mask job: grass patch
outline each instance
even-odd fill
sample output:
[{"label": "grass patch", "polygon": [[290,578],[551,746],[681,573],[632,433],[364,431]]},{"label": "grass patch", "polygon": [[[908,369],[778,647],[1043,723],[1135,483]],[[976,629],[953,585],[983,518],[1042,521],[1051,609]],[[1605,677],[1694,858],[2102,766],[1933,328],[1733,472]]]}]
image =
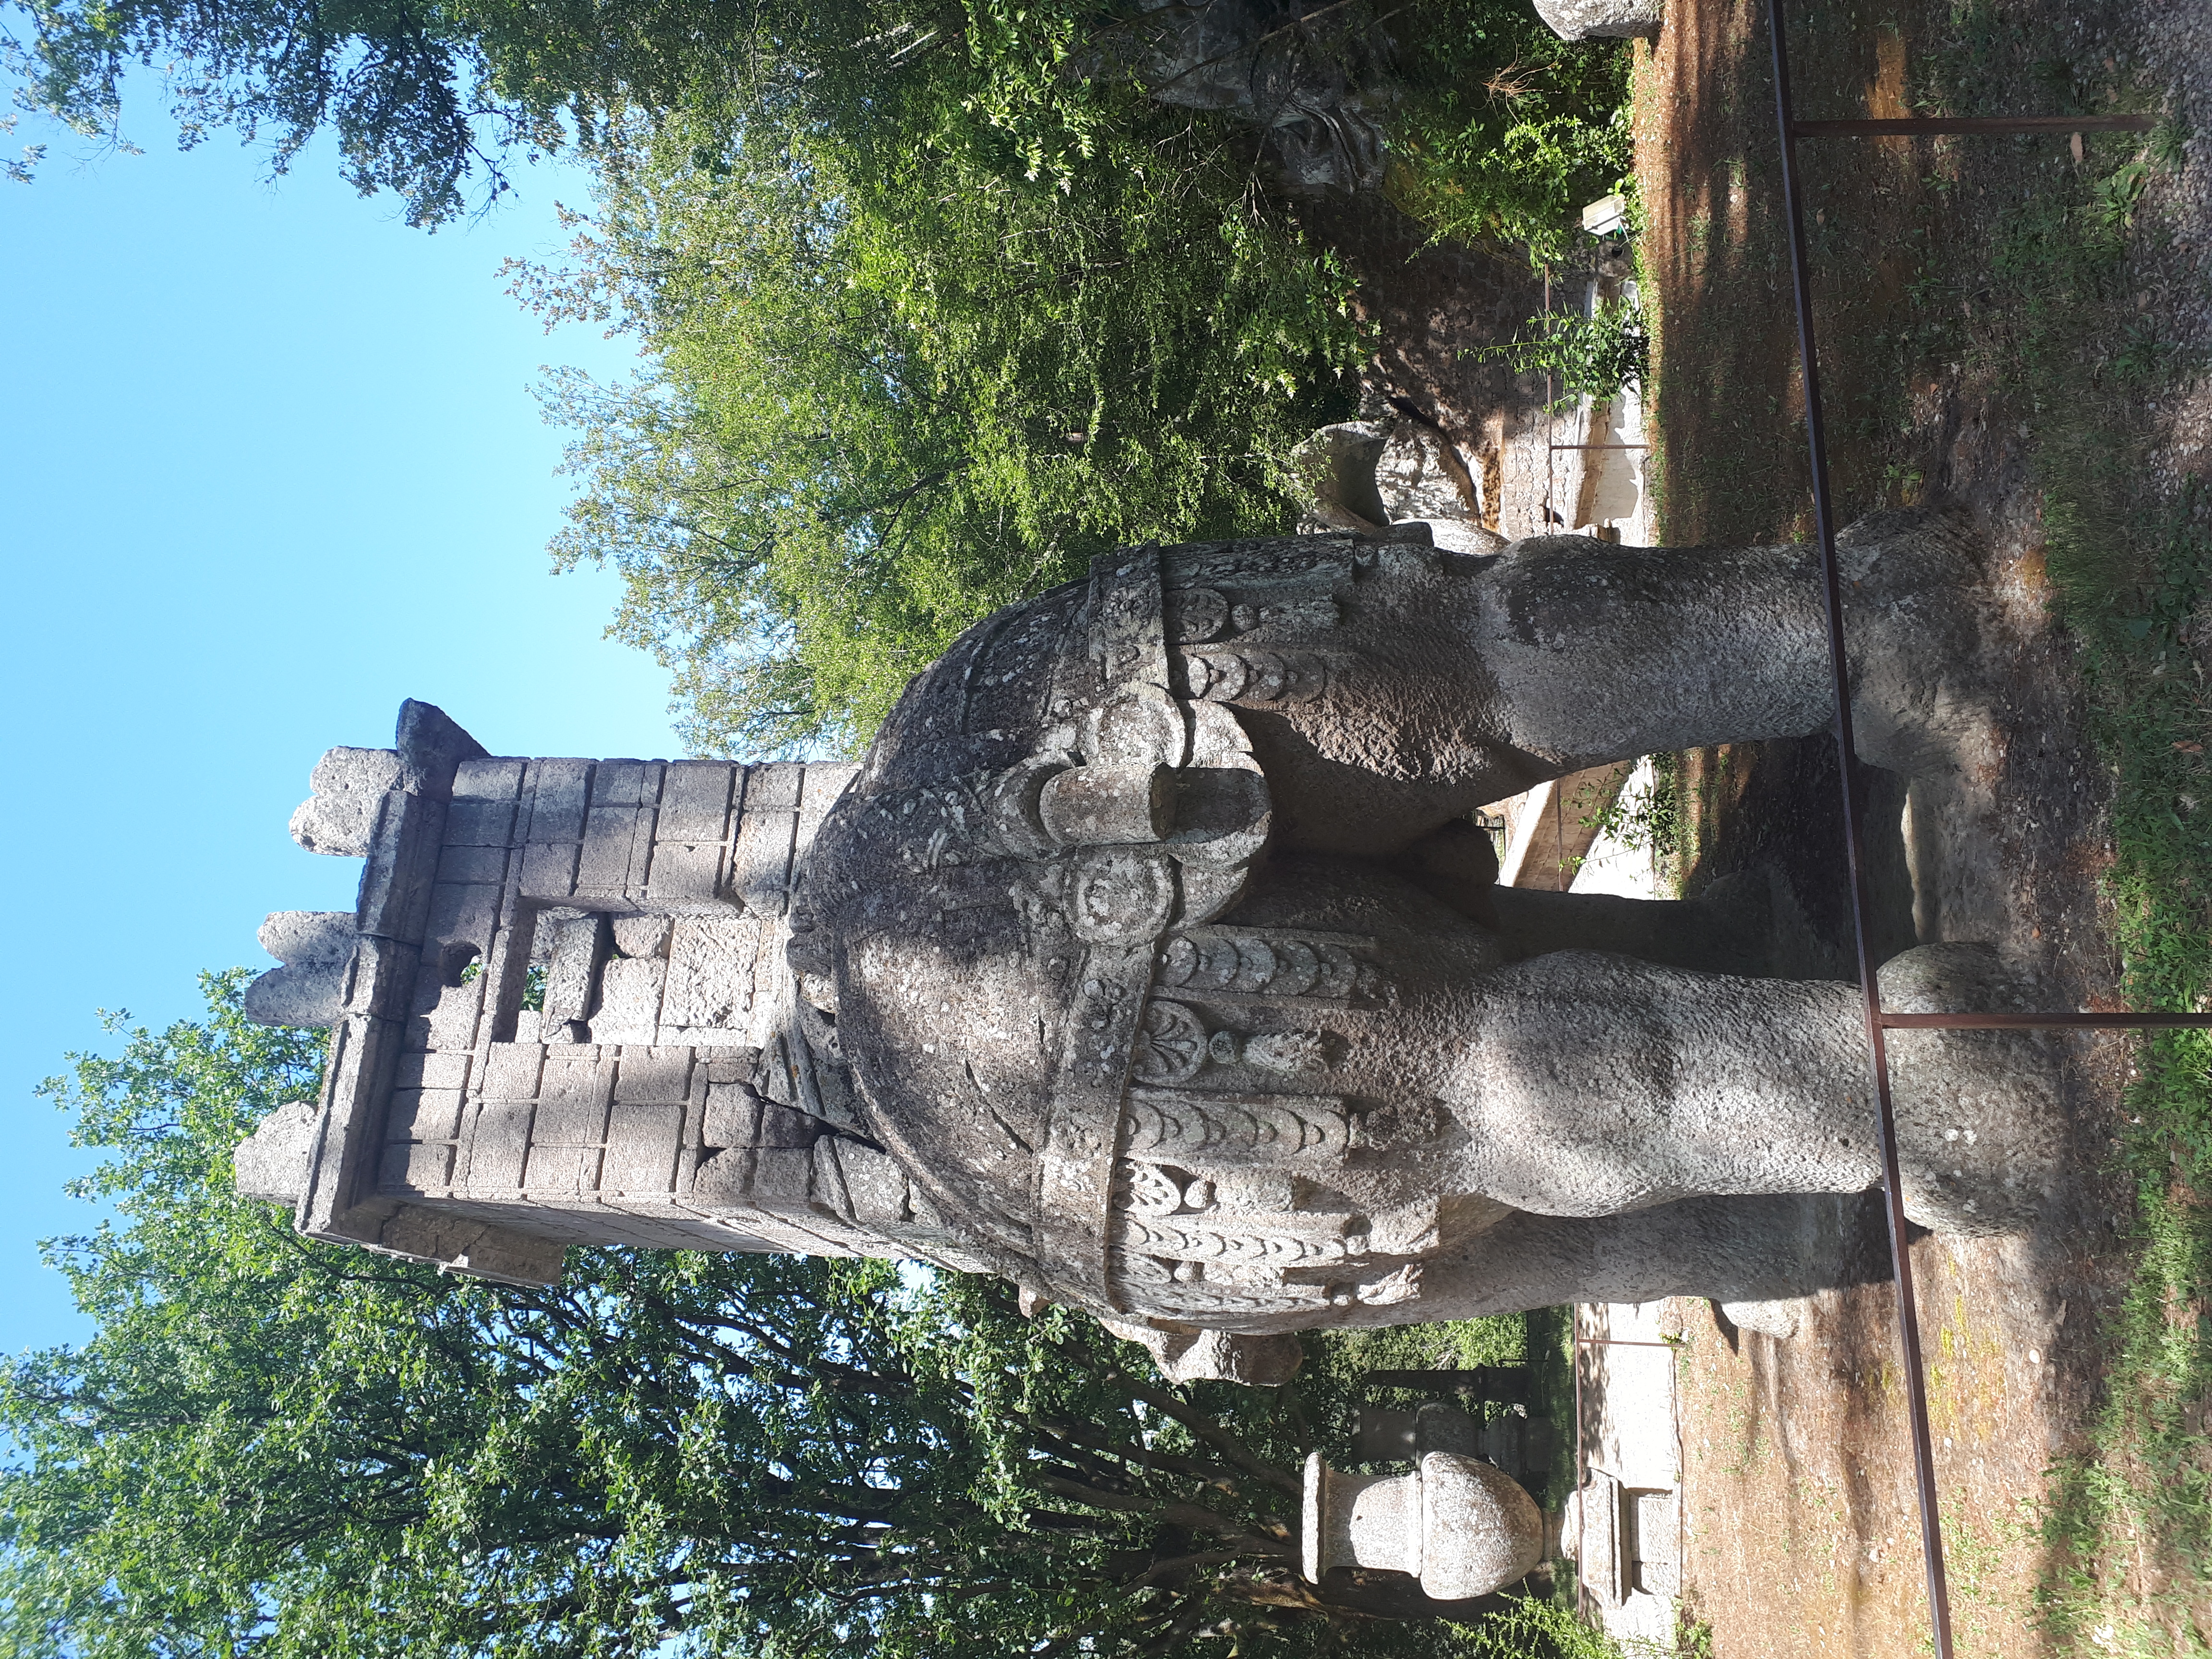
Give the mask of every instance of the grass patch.
[{"label": "grass patch", "polygon": [[[2212,1580],[2212,1469],[2207,1469],[2205,1419],[2212,1384],[2212,1033],[2170,1031],[2147,1036],[2138,1055],[2113,1151],[2133,1197],[2134,1273],[2106,1334],[2108,1376],[2089,1454],[2059,1468],[2045,1536],[2064,1552],[2040,1599],[2054,1631],[2122,1650],[2208,1651],[2198,1619]],[[2126,999],[2136,1008],[2202,1010],[2212,959],[2212,817],[2200,809],[2212,794],[2203,750],[2212,724],[2188,637],[2212,567],[2204,490],[2192,488],[2124,521],[2126,531],[2068,501],[2066,560],[2078,572],[2069,589],[2090,601],[2072,606],[2100,752],[2116,769],[2109,894]],[[2145,565],[2133,578],[2091,586],[2097,575],[2139,556]]]},{"label": "grass patch", "polygon": [[[2152,176],[2179,161],[2179,135],[2160,131],[2150,139],[2093,138],[2082,167],[2050,166],[2041,187],[2001,219],[1986,291],[1958,298],[1967,313],[1991,302],[1966,345],[1993,369],[2032,434],[2029,471],[2044,499],[2046,561],[2090,701],[2090,733],[2113,779],[2108,897],[2125,1000],[2137,1009],[2202,1010],[2212,974],[2212,703],[2201,662],[2212,639],[2198,630],[2212,574],[2212,495],[2199,483],[2148,489],[2155,404],[2198,368],[2162,340],[2133,301],[2134,222]],[[2113,1145],[2113,1161],[2132,1197],[2133,1274],[2103,1336],[2108,1376],[2087,1451],[2057,1468],[2043,1526],[2056,1561],[2038,1595],[2051,1634],[2097,1650],[2207,1653],[2203,1615],[2212,1585],[2212,1483],[2204,1432],[2212,1351],[2212,1033],[2151,1034],[2140,1048]]]}]

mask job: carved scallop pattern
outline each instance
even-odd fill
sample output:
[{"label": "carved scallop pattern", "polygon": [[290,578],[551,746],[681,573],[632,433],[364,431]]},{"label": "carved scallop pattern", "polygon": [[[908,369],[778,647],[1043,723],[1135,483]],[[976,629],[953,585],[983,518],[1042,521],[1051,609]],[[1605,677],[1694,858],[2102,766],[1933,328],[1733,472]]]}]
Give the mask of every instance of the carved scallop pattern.
[{"label": "carved scallop pattern", "polygon": [[1349,1120],[1342,1099],[1329,1097],[1266,1096],[1133,1088],[1124,1110],[1126,1157],[1135,1160],[1231,1166],[1306,1158],[1340,1158],[1349,1142]]},{"label": "carved scallop pattern", "polygon": [[1176,1285],[1147,1291],[1142,1298],[1148,1311],[1165,1318],[1187,1318],[1200,1323],[1211,1317],[1237,1315],[1267,1316],[1327,1307],[1333,1302],[1327,1286],[1294,1283],[1263,1291],[1217,1290],[1209,1285]]},{"label": "carved scallop pattern", "polygon": [[1344,945],[1279,934],[1267,936],[1213,932],[1178,937],[1167,940],[1158,957],[1158,983],[1200,996],[1209,992],[1344,1000],[1356,990],[1369,989],[1360,963]]},{"label": "carved scallop pattern", "polygon": [[1170,1260],[1132,1250],[1110,1250],[1108,1271],[1128,1300],[1157,1315],[1168,1317],[1187,1316],[1203,1321],[1206,1316],[1237,1314],[1263,1316],[1328,1307],[1334,1298],[1327,1284],[1285,1280],[1276,1267],[1233,1267],[1218,1261],[1206,1263]]},{"label": "carved scallop pattern", "polygon": [[1343,535],[1224,543],[1165,550],[1162,580],[1171,587],[1199,585],[1231,589],[1298,587],[1325,592],[1350,580],[1356,555],[1371,550]]},{"label": "carved scallop pattern", "polygon": [[1184,648],[1176,653],[1189,696],[1212,702],[1266,706],[1308,702],[1320,697],[1327,689],[1328,666],[1326,658],[1313,653],[1212,647],[1200,649]]},{"label": "carved scallop pattern", "polygon": [[1189,1261],[1224,1263],[1231,1266],[1290,1268],[1355,1260],[1365,1253],[1366,1236],[1346,1233],[1348,1216],[1291,1215],[1280,1218],[1283,1226],[1267,1227],[1254,1218],[1241,1218],[1232,1225],[1207,1225],[1199,1218],[1163,1218],[1126,1215],[1115,1219],[1115,1242],[1126,1252]]},{"label": "carved scallop pattern", "polygon": [[1165,1285],[1175,1282],[1175,1269],[1177,1264],[1164,1259],[1137,1253],[1109,1251],[1109,1265],[1116,1277],[1128,1283],[1150,1285]]}]

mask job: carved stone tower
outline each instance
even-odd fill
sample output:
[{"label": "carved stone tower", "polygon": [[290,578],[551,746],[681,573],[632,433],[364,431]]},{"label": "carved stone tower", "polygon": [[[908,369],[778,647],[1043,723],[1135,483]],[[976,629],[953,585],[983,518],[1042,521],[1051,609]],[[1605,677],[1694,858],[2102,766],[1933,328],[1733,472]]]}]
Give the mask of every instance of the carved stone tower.
[{"label": "carved stone tower", "polygon": [[322,1099],[275,1113],[240,1150],[240,1190],[293,1201],[302,1231],[505,1281],[552,1282],[570,1243],[927,1258],[966,1267],[968,1259],[897,1167],[868,1141],[840,1068],[814,1063],[834,1030],[800,1040],[793,1023],[822,1017],[798,1001],[784,951],[793,872],[823,816],[852,775],[850,765],[493,757],[436,708],[408,702],[393,750],[333,749],[319,763],[291,832],[309,850],[366,860],[356,912],[273,915],[260,939],[284,965],[254,982],[246,1012],[264,1023],[330,1027],[332,1044]]}]

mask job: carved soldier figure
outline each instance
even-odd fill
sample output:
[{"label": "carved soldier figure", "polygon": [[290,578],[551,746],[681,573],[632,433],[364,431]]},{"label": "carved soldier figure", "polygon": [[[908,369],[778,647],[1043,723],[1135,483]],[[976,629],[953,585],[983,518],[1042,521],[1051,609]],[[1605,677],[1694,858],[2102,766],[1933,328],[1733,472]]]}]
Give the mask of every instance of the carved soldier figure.
[{"label": "carved soldier figure", "polygon": [[[416,929],[414,986],[389,1035],[398,1077],[440,1075],[442,1139],[396,1139],[371,1084],[345,1130],[386,1151],[346,1175],[262,1176],[264,1189],[301,1197],[302,1224],[390,1249],[464,1217],[496,1242],[616,1239],[715,1245],[856,1249],[988,1267],[1039,1297],[1084,1305],[1183,1370],[1279,1376],[1304,1328],[1463,1316],[1585,1298],[1701,1293],[1737,1299],[1801,1291],[1808,1195],[1862,1191],[1880,1177],[1856,993],[1846,985],[1732,976],[1710,906],[1504,894],[1469,811],[1569,772],[1644,753],[1814,731],[1832,716],[1819,588],[1805,549],[1638,550],[1551,537],[1473,556],[1409,542],[1330,535],[1122,551],[1076,582],[988,618],[915,680],[857,771],[794,793],[775,882],[744,874],[754,785],[656,763],[559,793],[556,762],[446,763],[451,789],[503,791],[503,839],[477,832],[482,918],[466,939],[435,920]],[[1995,741],[1977,674],[1980,619],[1971,548],[1945,520],[1890,515],[1848,535],[1855,708],[1866,759],[1975,791]],[[2057,1073],[2035,1036],[1916,1031],[1893,1039],[1908,1211],[1925,1225],[1978,1232],[2016,1224],[2049,1175]],[[1906,952],[1883,972],[1890,1006],[2020,1006],[2028,990],[1986,950],[1948,944]],[[485,963],[468,1033],[436,1036],[463,948]],[[467,861],[441,830],[416,879],[445,891]],[[522,990],[531,956],[548,963],[544,1009],[526,1020]],[[299,1170],[273,1130],[240,1167]],[[651,1167],[650,1193],[609,1187],[609,1170]],[[743,973],[744,1019],[712,982]],[[641,1162],[623,1140],[650,1121],[656,1151]],[[672,1016],[677,986],[719,1024]]]}]

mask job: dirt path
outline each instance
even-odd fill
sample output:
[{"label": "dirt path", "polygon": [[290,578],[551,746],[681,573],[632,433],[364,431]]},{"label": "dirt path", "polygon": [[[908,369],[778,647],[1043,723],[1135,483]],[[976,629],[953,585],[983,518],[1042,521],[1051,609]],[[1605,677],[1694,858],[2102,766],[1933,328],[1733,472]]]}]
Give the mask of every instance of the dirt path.
[{"label": "dirt path", "polygon": [[[2049,623],[2039,504],[2027,479],[2038,413],[2012,404],[1986,348],[1982,273],[2072,156],[2062,140],[1883,140],[1804,147],[1834,481],[1844,521],[1875,507],[1950,500],[1973,514],[1990,545],[2014,647],[1999,823],[1978,827],[1978,858],[1943,913],[1920,917],[1919,936],[1990,939],[2040,963],[2065,1006],[2108,999],[2116,976],[2099,909],[2107,775],[2087,757],[2065,641]],[[1692,1340],[1682,1363],[1688,1603],[1722,1655],[1905,1654],[1924,1650],[1925,1606],[1890,1286],[1822,1295],[1790,1340],[1735,1331],[1702,1304],[1669,1310]],[[1809,511],[1763,4],[1674,0],[1656,48],[1638,52],[1638,176],[1650,218],[1644,252],[1656,306],[1660,538],[1671,543],[1804,536]],[[2037,1594],[2067,1566],[2042,1534],[2052,1464],[2078,1451],[2101,1389],[2100,1330],[2128,1277],[2126,1194],[2100,1175],[2130,1047],[2094,1037],[2072,1049],[2076,1180],[2027,1237],[1974,1243],[1924,1238],[1914,1249],[1960,1653],[2015,1655],[2064,1650],[2037,1621]],[[2130,91],[2207,123],[2212,14],[2198,0],[2154,0],[2141,6],[1794,5],[1791,40],[1802,116],[1906,115],[1936,101],[1960,114],[2101,108]],[[1845,940],[1825,739],[1705,757],[1725,774],[1696,883],[1741,867],[1775,867],[1798,903],[1802,973],[1841,973]],[[2197,146],[2166,210],[2184,229],[2140,265],[2145,324],[2185,349],[2208,340],[2203,249],[2212,236],[2212,191]],[[2212,428],[2201,386],[2160,413],[2154,463],[2166,478],[2203,470]],[[2180,1592],[2151,1553],[2131,1568],[2137,1597]],[[2181,1598],[2157,1622],[2212,1628],[2211,1609]],[[1884,912],[1893,946],[1914,936],[1891,880]],[[1902,868],[1895,834],[1878,854]]]}]

